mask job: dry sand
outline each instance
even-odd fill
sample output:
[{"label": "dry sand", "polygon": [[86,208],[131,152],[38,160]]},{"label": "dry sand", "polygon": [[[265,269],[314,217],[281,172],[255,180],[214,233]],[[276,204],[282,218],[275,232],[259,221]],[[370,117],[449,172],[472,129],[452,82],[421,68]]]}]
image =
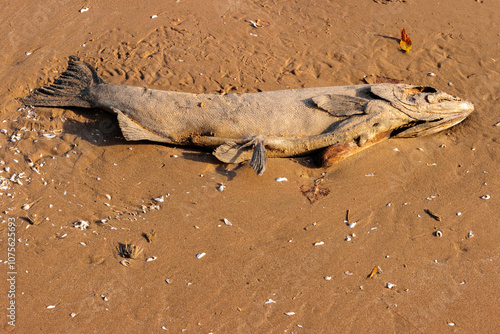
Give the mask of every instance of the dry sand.
[{"label": "dry sand", "polygon": [[[146,1],[47,1],[3,1],[1,14],[0,107],[2,178],[16,180],[15,174],[23,173],[19,183],[3,180],[1,194],[0,257],[4,279],[8,273],[7,235],[9,218],[17,224],[15,250],[15,327],[8,324],[9,286],[3,278],[0,285],[1,330],[22,333],[357,333],[497,333],[500,320],[499,256],[500,190],[499,163],[500,113],[500,2],[493,0],[326,1],[284,0],[267,1],[215,0]],[[267,172],[260,178],[247,166],[222,165],[207,152],[150,143],[130,143],[123,139],[114,116],[95,110],[38,108],[25,109],[14,99],[52,80],[64,70],[69,55],[77,55],[95,66],[104,79],[111,83],[199,93],[264,91],[280,89],[359,84],[365,75],[382,75],[408,83],[428,85],[474,102],[476,110],[464,123],[436,135],[414,139],[391,139],[328,169],[319,169],[310,158],[270,160]],[[322,186],[332,190],[327,197],[311,205],[299,189],[326,173]],[[125,268],[115,248],[120,241],[141,244],[145,250]],[[400,29],[405,28],[414,45],[411,53],[400,52],[398,42]],[[156,231],[157,239],[148,244],[142,233]],[[90,221],[89,229],[73,228],[74,221]],[[248,20],[266,21],[269,25],[255,29]],[[166,199],[154,208],[152,199],[163,195]],[[348,209],[350,222],[358,222],[352,229],[344,221]],[[376,265],[383,272],[366,278]],[[426,209],[440,216],[440,222],[430,217]],[[276,177],[287,177],[287,182],[275,182]],[[95,223],[110,216],[106,224]],[[30,214],[36,225],[25,220]],[[216,189],[223,182],[224,192]]]}]

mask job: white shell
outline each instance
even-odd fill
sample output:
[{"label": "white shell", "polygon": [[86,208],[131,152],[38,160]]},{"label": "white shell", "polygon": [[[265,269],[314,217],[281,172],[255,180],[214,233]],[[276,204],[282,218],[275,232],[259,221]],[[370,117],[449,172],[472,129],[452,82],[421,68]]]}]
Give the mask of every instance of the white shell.
[{"label": "white shell", "polygon": [[442,237],[443,233],[439,230],[438,229],[435,233],[435,236],[438,237]]},{"label": "white shell", "polygon": [[147,258],[146,261],[147,262],[153,261],[157,259],[157,257],[155,256],[154,256]]},{"label": "white shell", "polygon": [[266,300],[264,304],[276,303],[277,302],[269,298],[267,301]]},{"label": "white shell", "polygon": [[386,285],[387,288],[390,289],[391,289],[397,285],[388,282]]},{"label": "white shell", "polygon": [[126,260],[122,260],[121,259],[120,264],[126,267],[130,267],[131,264],[130,261]]},{"label": "white shell", "polygon": [[479,198],[487,200],[491,198],[490,195],[484,195]]},{"label": "white shell", "polygon": [[326,244],[322,241],[318,242],[316,242],[312,245],[317,246],[323,245]]},{"label": "white shell", "polygon": [[230,226],[232,226],[232,224],[228,219],[224,218],[223,220],[225,225]]},{"label": "white shell", "polygon": [[288,312],[284,313],[285,315],[290,316],[295,315],[295,312]]},{"label": "white shell", "polygon": [[55,305],[51,305],[47,306],[47,309],[52,309],[56,307]]},{"label": "white shell", "polygon": [[197,259],[200,259],[206,255],[206,253],[202,252],[204,253],[198,253],[196,256]]},{"label": "white shell", "polygon": [[153,199],[157,202],[164,202],[164,196],[161,196]]},{"label": "white shell", "polygon": [[89,222],[81,220],[82,221],[78,221],[73,223],[73,227],[78,228],[82,229],[80,230],[88,229],[90,224],[89,223]]},{"label": "white shell", "polygon": [[332,277],[330,276],[325,276],[324,279],[328,281],[332,279]]},{"label": "white shell", "polygon": [[281,182],[288,181],[286,177],[279,177],[274,180],[277,182]]}]

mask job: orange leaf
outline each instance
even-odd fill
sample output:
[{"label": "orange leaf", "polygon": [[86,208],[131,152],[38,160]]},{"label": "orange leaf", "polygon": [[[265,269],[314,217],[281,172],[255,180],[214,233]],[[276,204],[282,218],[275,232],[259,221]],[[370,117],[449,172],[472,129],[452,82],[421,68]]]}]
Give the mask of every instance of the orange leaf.
[{"label": "orange leaf", "polygon": [[412,48],[412,44],[411,40],[407,34],[406,33],[404,27],[401,31],[401,36],[400,45],[401,49],[405,51],[406,52],[410,52],[410,51]]}]

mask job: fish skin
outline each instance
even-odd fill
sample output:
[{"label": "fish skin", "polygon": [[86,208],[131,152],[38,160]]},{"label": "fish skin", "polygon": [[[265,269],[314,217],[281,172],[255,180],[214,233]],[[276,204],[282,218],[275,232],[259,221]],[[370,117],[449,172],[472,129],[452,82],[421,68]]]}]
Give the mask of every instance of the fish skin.
[{"label": "fish skin", "polygon": [[[436,132],[462,121],[473,109],[472,104],[431,88],[399,84],[382,84],[327,87],[238,94],[200,94],[155,90],[139,87],[107,84],[97,73],[93,67],[71,56],[67,70],[51,85],[34,90],[32,94],[19,100],[27,105],[42,106],[99,108],[116,114],[122,132],[126,140],[146,140],[178,145],[189,145],[214,148],[214,154],[221,162],[234,163],[250,160],[251,165],[260,176],[266,169],[268,157],[287,157],[300,155],[337,144],[337,153],[345,158],[351,152],[342,152],[341,147],[356,152],[388,138],[394,130],[399,137],[411,137]],[[328,159],[336,159],[330,155]]]}]

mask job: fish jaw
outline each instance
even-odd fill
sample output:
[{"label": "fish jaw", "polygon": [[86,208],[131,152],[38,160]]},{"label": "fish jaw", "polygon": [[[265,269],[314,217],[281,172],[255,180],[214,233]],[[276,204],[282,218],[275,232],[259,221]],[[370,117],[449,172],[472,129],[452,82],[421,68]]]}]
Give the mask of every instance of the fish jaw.
[{"label": "fish jaw", "polygon": [[474,110],[474,106],[471,102],[462,100],[455,103],[449,103],[447,108],[443,108],[443,112],[440,114],[436,114],[436,119],[434,119],[423,121],[402,131],[398,131],[393,137],[404,138],[413,138],[433,134],[447,129],[461,122],[471,114]]},{"label": "fish jaw", "polygon": [[375,85],[370,88],[372,93],[391,103],[392,106],[409,116],[414,120],[412,125],[401,129],[393,136],[398,137],[416,137],[440,132],[457,124],[464,120],[468,115],[474,111],[474,107],[472,103],[438,90],[432,87],[405,85]]}]

